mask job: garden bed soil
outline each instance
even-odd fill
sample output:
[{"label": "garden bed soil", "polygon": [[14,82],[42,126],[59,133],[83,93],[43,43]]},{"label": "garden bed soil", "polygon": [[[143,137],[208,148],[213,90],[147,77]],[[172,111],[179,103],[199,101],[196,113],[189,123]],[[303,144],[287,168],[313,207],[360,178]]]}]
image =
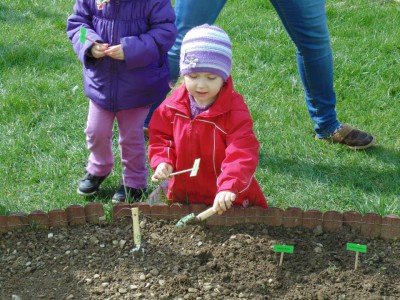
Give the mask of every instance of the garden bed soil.
[{"label": "garden bed soil", "polygon": [[[157,220],[141,217],[143,257],[134,257],[131,250],[134,248],[131,221],[128,217],[110,224],[77,226],[64,228],[52,228],[46,231],[27,230],[0,234],[0,300],[23,299],[199,299],[354,299],[400,299],[400,246],[398,242],[364,238],[344,227],[334,233],[325,233],[299,228],[268,227],[264,225],[238,225],[230,227],[191,225],[179,231],[175,228],[176,221]],[[367,246],[367,253],[360,253],[358,267],[355,271],[355,253],[346,250],[346,243],[358,243]],[[280,254],[273,252],[273,245],[294,245],[294,254],[285,254],[281,267],[279,266]]]}]

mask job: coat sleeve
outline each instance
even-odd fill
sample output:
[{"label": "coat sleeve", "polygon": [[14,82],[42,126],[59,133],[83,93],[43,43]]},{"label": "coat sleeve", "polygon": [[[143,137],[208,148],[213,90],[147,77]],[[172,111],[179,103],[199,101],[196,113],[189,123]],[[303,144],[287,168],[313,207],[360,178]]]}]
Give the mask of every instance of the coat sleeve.
[{"label": "coat sleeve", "polygon": [[[240,95],[239,107],[232,107],[228,121],[229,130],[227,134],[227,146],[225,150],[225,158],[222,163],[221,168],[221,173],[218,177],[218,192],[228,190],[233,192],[238,195],[247,190],[254,179],[254,174],[258,164],[258,159],[259,143],[252,129],[253,125],[252,119],[248,109]],[[238,103],[236,100],[234,103]]]},{"label": "coat sleeve", "polygon": [[155,170],[159,164],[163,162],[167,163],[171,165],[175,168],[176,156],[175,144],[173,137],[173,117],[163,102],[156,110],[155,110],[150,122],[149,127],[149,142],[148,151],[150,166]]},{"label": "coat sleeve", "polygon": [[95,41],[102,42],[100,37],[93,28],[92,23],[91,9],[90,6],[89,1],[77,0],[74,6],[74,14],[70,15],[67,21],[67,25],[66,30],[68,38],[71,40],[74,50],[79,60],[83,63],[85,67],[95,62],[95,58],[91,56],[89,51],[93,45],[93,43],[87,40],[83,43],[80,42],[80,30],[82,26],[87,29],[86,36],[90,38]]},{"label": "coat sleeve", "polygon": [[149,1],[151,6],[149,20],[150,26],[150,30],[147,32],[138,36],[125,37],[121,39],[121,42],[124,52],[125,59],[128,69],[142,67],[146,66],[155,61],[156,61],[170,49],[174,43],[177,35],[177,30],[175,24],[175,14],[170,0],[152,0],[154,1]]}]

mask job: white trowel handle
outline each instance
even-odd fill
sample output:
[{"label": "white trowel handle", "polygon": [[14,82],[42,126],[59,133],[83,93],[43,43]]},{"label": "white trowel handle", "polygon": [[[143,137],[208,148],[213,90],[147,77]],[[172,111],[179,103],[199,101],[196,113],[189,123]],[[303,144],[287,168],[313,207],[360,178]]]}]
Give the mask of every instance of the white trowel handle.
[{"label": "white trowel handle", "polygon": [[168,176],[172,177],[172,176],[184,173],[190,172],[192,171],[192,167],[191,169],[188,169],[175,172],[172,173]]},{"label": "white trowel handle", "polygon": [[202,221],[210,217],[216,213],[214,209],[212,208],[214,207],[210,207],[210,208],[202,212],[196,216],[196,218],[197,220]]}]

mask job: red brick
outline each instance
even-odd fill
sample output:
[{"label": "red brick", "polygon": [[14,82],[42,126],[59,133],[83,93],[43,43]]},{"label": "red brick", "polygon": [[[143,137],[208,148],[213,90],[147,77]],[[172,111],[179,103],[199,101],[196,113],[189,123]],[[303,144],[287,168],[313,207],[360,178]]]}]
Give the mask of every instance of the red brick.
[{"label": "red brick", "polygon": [[302,225],[303,217],[303,211],[299,208],[294,207],[290,207],[286,209],[283,214],[283,226],[289,228],[296,227]]},{"label": "red brick", "polygon": [[48,229],[49,225],[49,218],[47,214],[45,212],[38,210],[39,211],[34,211],[28,215],[28,217],[29,223],[39,229],[44,229],[44,230]]},{"label": "red brick", "polygon": [[150,213],[153,218],[160,219],[170,219],[170,213],[169,209],[170,209],[168,204],[164,203],[154,203],[150,208]]},{"label": "red brick", "polygon": [[225,217],[225,226],[232,226],[236,225],[236,222],[235,211],[234,207],[232,207],[224,213]]},{"label": "red brick", "polygon": [[4,216],[0,215],[0,233],[8,232],[7,225],[8,221],[8,217],[6,216]]},{"label": "red brick", "polygon": [[322,229],[323,219],[323,215],[321,211],[317,210],[308,210],[303,212],[303,222],[302,226],[309,229],[314,229],[318,226],[321,226]]},{"label": "red brick", "polygon": [[381,234],[382,217],[379,215],[375,213],[367,213],[362,217],[361,230],[361,235],[365,236],[366,237],[379,237]]},{"label": "red brick", "polygon": [[20,212],[14,212],[8,216],[7,227],[9,231],[14,231],[24,229],[29,225],[29,222],[26,215],[24,213]]},{"label": "red brick", "polygon": [[359,231],[361,230],[362,215],[359,212],[355,211],[347,211],[343,213],[343,223],[344,225],[349,227],[354,230]]},{"label": "red brick", "polygon": [[245,213],[246,219],[246,223],[253,224],[258,224],[262,223],[262,221],[261,217],[264,209],[261,207],[256,206],[252,206],[248,208],[247,208]]},{"label": "red brick", "polygon": [[78,225],[82,225],[86,224],[86,220],[85,209],[83,206],[75,204],[76,205],[71,205],[66,208],[67,218],[68,222],[70,226]]},{"label": "red brick", "polygon": [[170,205],[170,214],[172,219],[176,219],[178,220],[187,215],[190,214],[189,205],[178,203],[172,203],[174,204]]},{"label": "red brick", "polygon": [[225,226],[226,222],[226,217],[225,213],[224,213],[220,215],[216,214],[212,216],[211,216],[207,219],[205,221],[207,225],[216,226]]},{"label": "red brick", "polygon": [[65,210],[53,210],[48,213],[49,221],[49,226],[52,227],[64,227],[68,226],[68,223],[67,214]]},{"label": "red brick", "polygon": [[263,216],[264,220],[264,224],[271,226],[282,226],[283,222],[283,215],[284,211],[280,208],[274,207],[269,207],[266,211],[265,209]]},{"label": "red brick", "polygon": [[102,204],[97,202],[92,202],[85,205],[85,210],[86,220],[88,223],[99,224],[101,219],[99,218],[104,218],[104,209]]},{"label": "red brick", "polygon": [[343,223],[343,216],[340,212],[334,211],[328,211],[323,214],[323,230],[326,232],[333,232],[341,228]]},{"label": "red brick", "polygon": [[195,204],[190,204],[190,208],[189,206],[190,212],[191,212],[195,214],[196,215],[197,215],[206,210],[209,207],[205,204],[201,203],[197,203]]},{"label": "red brick", "polygon": [[235,207],[230,208],[234,210],[235,219],[235,223],[238,224],[245,224],[246,222],[245,213],[246,215],[246,209],[240,206],[233,206]]},{"label": "red brick", "polygon": [[113,213],[112,211],[113,217],[113,221],[114,221],[125,218],[126,217],[131,217],[132,213],[131,212],[131,205],[128,203],[118,203],[113,206]]},{"label": "red brick", "polygon": [[131,207],[138,207],[139,209],[139,213],[140,215],[149,216],[151,213],[151,209],[150,205],[144,202],[135,202],[131,204]]},{"label": "red brick", "polygon": [[386,240],[391,239],[400,239],[400,217],[395,215],[386,215],[382,220],[382,224],[381,237]]}]

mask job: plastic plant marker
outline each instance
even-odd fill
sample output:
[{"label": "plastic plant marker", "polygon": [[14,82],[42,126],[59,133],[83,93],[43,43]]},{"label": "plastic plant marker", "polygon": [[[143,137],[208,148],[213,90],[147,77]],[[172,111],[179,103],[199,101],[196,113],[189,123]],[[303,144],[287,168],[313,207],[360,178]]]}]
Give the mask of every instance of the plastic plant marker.
[{"label": "plastic plant marker", "polygon": [[289,253],[293,253],[294,251],[294,246],[286,245],[274,245],[274,252]]},{"label": "plastic plant marker", "polygon": [[365,245],[349,243],[347,243],[346,246],[348,251],[352,251],[357,252],[367,253],[367,246]]},{"label": "plastic plant marker", "polygon": [[86,40],[87,40],[93,43],[94,44],[99,45],[99,43],[88,37],[87,36],[87,29],[85,27],[81,26],[80,31],[80,41],[83,45],[84,44]]},{"label": "plastic plant marker", "polygon": [[85,27],[81,26],[80,31],[80,41],[83,45],[85,43],[86,39],[86,33],[87,31]]},{"label": "plastic plant marker", "polygon": [[365,253],[367,253],[367,246],[365,245],[356,244],[352,243],[348,243],[346,244],[346,248],[349,252],[350,251],[356,252],[355,261],[355,265],[354,270],[357,270],[358,265],[359,255],[360,252]]},{"label": "plastic plant marker", "polygon": [[274,245],[273,248],[274,252],[281,253],[279,264],[279,266],[281,266],[283,262],[284,253],[288,253],[292,254],[294,251],[294,246],[286,245]]}]

